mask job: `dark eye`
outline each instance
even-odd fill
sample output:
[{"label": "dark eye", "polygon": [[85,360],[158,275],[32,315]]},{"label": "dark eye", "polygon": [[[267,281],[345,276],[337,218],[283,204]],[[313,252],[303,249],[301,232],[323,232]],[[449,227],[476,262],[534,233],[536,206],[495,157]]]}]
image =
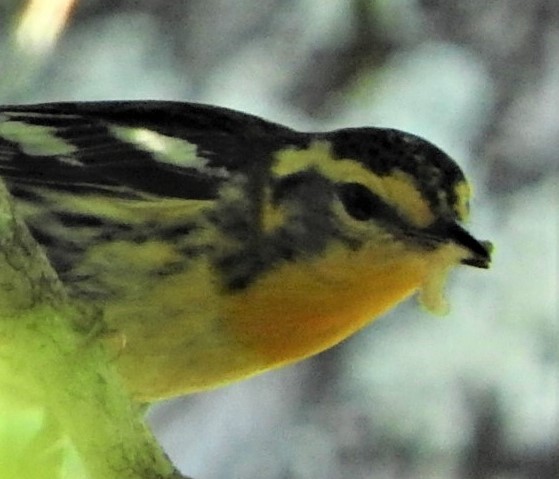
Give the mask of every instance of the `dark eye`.
[{"label": "dark eye", "polygon": [[376,216],[383,207],[382,201],[366,187],[358,183],[344,183],[339,186],[339,196],[347,213],[354,218],[361,221],[364,221]]}]

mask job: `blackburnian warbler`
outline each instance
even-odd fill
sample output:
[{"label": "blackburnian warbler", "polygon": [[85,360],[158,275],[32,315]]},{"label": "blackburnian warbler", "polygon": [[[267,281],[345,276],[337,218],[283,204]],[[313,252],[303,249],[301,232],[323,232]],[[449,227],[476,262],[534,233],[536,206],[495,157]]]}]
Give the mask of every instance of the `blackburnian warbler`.
[{"label": "blackburnian warbler", "polygon": [[489,267],[491,243],[477,241],[459,225],[468,215],[469,186],[458,166],[441,150],[419,137],[393,129],[355,128],[318,133],[303,133],[242,113],[206,105],[171,102],[145,101],[141,102],[95,102],[5,106],[0,108],[0,172],[20,213],[73,299],[99,311],[110,332],[104,340],[117,351],[115,362],[131,392],[140,400],[151,400],[211,388],[307,357],[338,343],[417,290],[422,303],[430,310],[444,309],[442,289],[447,272],[459,263],[485,268]]}]

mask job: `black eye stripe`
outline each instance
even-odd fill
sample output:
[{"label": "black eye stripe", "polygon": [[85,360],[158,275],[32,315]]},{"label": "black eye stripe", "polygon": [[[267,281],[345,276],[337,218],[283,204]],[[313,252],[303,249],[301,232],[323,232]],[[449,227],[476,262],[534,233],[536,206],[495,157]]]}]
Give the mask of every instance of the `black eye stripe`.
[{"label": "black eye stripe", "polygon": [[280,178],[274,188],[273,193],[273,201],[278,202],[285,198],[290,196],[299,186],[303,184],[311,178],[315,174],[307,171],[306,171],[296,173]]},{"label": "black eye stripe", "polygon": [[341,201],[347,213],[354,218],[360,221],[365,221],[374,218],[386,218],[397,217],[396,212],[379,197],[363,185],[356,183],[342,183],[338,185],[338,193]]}]

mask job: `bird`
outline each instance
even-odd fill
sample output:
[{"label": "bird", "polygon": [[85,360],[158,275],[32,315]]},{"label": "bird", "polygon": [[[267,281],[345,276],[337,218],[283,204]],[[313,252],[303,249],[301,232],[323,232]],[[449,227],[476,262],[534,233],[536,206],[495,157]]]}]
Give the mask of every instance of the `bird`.
[{"label": "bird", "polygon": [[149,100],[137,101],[65,102],[0,106],[0,174],[20,216],[49,261],[72,301],[94,312],[103,326],[100,336],[130,394],[139,401],[148,402],[218,387],[309,357],[338,344],[416,292],[425,308],[438,313],[446,309],[442,288],[449,271],[459,264],[488,269],[491,259],[492,243],[478,240],[462,226],[469,214],[470,186],[459,166],[437,146],[415,135],[391,128],[364,127],[318,132],[301,132],[256,116],[216,106],[183,102]]}]

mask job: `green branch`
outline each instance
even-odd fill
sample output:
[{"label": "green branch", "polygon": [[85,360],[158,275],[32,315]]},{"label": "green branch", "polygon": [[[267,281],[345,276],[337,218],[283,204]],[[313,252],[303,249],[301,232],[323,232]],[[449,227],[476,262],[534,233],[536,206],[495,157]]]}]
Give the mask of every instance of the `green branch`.
[{"label": "green branch", "polygon": [[12,204],[4,187],[0,183],[0,477],[7,479],[71,478],[76,479],[178,479],[182,477],[173,467],[144,423],[140,409],[127,395],[102,345],[92,331],[102,330],[101,320],[78,310],[65,297],[64,290],[39,246],[35,243],[23,223],[14,216]]}]

